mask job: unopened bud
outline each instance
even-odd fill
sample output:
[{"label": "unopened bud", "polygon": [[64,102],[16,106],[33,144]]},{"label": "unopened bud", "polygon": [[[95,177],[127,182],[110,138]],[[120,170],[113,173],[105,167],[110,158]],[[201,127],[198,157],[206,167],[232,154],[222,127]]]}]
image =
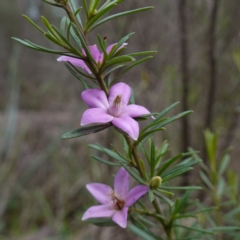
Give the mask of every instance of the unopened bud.
[{"label": "unopened bud", "polygon": [[156,176],[152,178],[150,182],[150,187],[154,189],[157,189],[159,186],[160,188],[160,186],[162,182],[162,178],[158,176]]}]

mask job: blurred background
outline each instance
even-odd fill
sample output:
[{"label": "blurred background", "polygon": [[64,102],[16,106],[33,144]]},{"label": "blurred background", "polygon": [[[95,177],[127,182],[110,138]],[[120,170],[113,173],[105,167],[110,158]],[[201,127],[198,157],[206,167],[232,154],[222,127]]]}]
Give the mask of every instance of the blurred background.
[{"label": "blurred background", "polygon": [[[29,0],[13,1],[0,1],[0,64],[0,228],[0,239],[28,240],[57,239],[98,239],[133,239],[133,235],[116,227],[102,229],[82,222],[81,217],[84,211],[95,202],[85,188],[86,183],[91,182],[112,183],[112,173],[116,173],[116,169],[110,169],[90,159],[91,151],[86,144],[98,142],[108,147],[110,138],[116,146],[120,140],[112,129],[84,137],[65,141],[61,140],[61,134],[79,127],[80,117],[86,107],[80,97],[82,86],[68,71],[63,64],[56,61],[57,56],[30,50],[13,41],[11,37],[26,39],[43,46],[57,49],[54,45],[48,41],[20,15],[25,14],[42,26],[41,14],[58,28],[61,19],[65,14],[61,9],[57,9],[38,0]],[[168,126],[166,131],[157,136],[159,143],[168,140],[171,147],[170,155],[186,150],[190,146],[196,150],[201,151],[200,156],[206,161],[203,137],[203,131],[207,128],[218,134],[220,151],[231,145],[232,168],[239,169],[240,141],[239,119],[240,99],[240,56],[239,52],[240,42],[240,1],[210,0],[142,0],[132,1],[126,0],[116,8],[111,13],[151,5],[156,6],[153,10],[116,19],[103,25],[88,36],[91,44],[97,43],[96,33],[107,36],[109,44],[115,42],[128,33],[136,32],[131,38],[125,52],[158,50],[153,59],[128,72],[121,80],[134,87],[136,102],[145,106],[152,112],[158,112],[175,102],[181,102],[169,115],[190,109],[195,112],[186,118]],[[79,4],[81,0],[75,0]]]}]

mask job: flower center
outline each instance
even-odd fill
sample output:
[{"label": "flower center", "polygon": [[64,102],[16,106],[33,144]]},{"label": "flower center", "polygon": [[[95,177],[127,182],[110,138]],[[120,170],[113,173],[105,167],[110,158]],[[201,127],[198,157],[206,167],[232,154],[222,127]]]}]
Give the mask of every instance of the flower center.
[{"label": "flower center", "polygon": [[117,95],[116,97],[110,106],[108,111],[109,113],[110,114],[115,117],[117,117],[121,115],[122,111],[122,95]]},{"label": "flower center", "polygon": [[124,201],[118,198],[115,194],[115,192],[111,192],[113,193],[110,195],[113,201],[114,207],[115,209],[120,210],[124,207],[125,203]]}]

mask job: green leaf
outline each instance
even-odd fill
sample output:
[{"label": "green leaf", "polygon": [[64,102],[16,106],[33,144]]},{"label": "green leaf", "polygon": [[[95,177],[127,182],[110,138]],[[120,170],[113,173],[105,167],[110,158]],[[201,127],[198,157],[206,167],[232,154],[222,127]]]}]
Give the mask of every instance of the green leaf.
[{"label": "green leaf", "polygon": [[100,3],[100,0],[90,0],[89,11],[91,13],[93,13],[97,8]]},{"label": "green leaf", "polygon": [[97,14],[93,17],[92,17],[90,21],[87,22],[85,28],[84,27],[84,32],[87,33],[89,28],[95,23],[96,23],[96,21],[108,12],[115,6],[118,5],[114,2],[112,2],[112,3],[107,6],[107,7],[102,10],[97,12]]},{"label": "green leaf", "polygon": [[42,33],[44,34],[45,33],[44,30],[43,30],[36,24],[27,16],[23,14],[22,16],[33,26]]},{"label": "green leaf", "polygon": [[139,143],[141,144],[139,145],[144,155],[148,162],[149,164],[150,162],[150,157],[148,155],[146,148],[143,144]]},{"label": "green leaf", "polygon": [[[78,56],[80,56],[81,58],[82,54],[82,53],[77,50],[70,42],[70,41],[67,40],[55,26],[52,26],[52,27],[56,33],[62,41],[63,42],[68,46],[69,46],[72,52]],[[81,46],[80,44],[79,48]]]},{"label": "green leaf", "polygon": [[90,60],[95,63],[95,59],[94,59],[88,46],[86,42],[85,41],[85,40],[82,35],[79,31],[75,24],[73,23],[72,22],[72,26],[77,35],[80,40],[83,47],[89,60]]},{"label": "green leaf", "polygon": [[238,207],[237,207],[230,211],[225,214],[224,217],[225,219],[229,219],[232,218],[233,219],[236,215],[240,213],[240,206]]},{"label": "green leaf", "polygon": [[56,39],[56,40],[61,41],[59,37],[56,32],[55,32],[53,28],[46,18],[43,16],[41,17],[43,22],[45,26],[48,30]]},{"label": "green leaf", "polygon": [[209,229],[210,231],[217,232],[224,232],[235,231],[239,231],[240,229],[240,227],[236,226],[221,226],[219,227],[214,227]]},{"label": "green leaf", "polygon": [[168,204],[169,204],[170,207],[173,207],[174,203],[173,201],[168,198],[167,198],[163,196],[159,193],[156,191],[154,191],[154,194],[160,199]]},{"label": "green leaf", "polygon": [[150,226],[155,226],[156,224],[145,218],[147,217],[139,215],[136,217],[142,222]]},{"label": "green leaf", "polygon": [[83,0],[83,4],[85,12],[86,12],[87,18],[89,17],[89,13],[88,9],[89,9],[87,5],[86,0]]},{"label": "green leaf", "polygon": [[[184,167],[189,167],[194,165],[202,161],[201,159],[197,158],[190,157],[184,160],[178,164],[177,163],[178,168],[179,166]],[[190,152],[188,153],[184,153],[183,156],[193,155],[192,154],[191,152]]]},{"label": "green leaf", "polygon": [[151,174],[150,172],[151,179],[154,175],[155,167],[155,145],[153,139],[150,139],[150,168]]},{"label": "green leaf", "polygon": [[[116,70],[125,66],[125,64],[121,64],[123,65],[118,65],[112,68],[111,68],[108,70],[104,72],[104,77],[106,77],[111,73]],[[108,84],[109,86],[112,84]]]},{"label": "green leaf", "polygon": [[64,16],[61,21],[60,24],[60,30],[63,36],[65,34],[65,30],[66,24],[68,24],[69,19],[65,16]]},{"label": "green leaf", "polygon": [[152,190],[149,190],[148,193],[149,198],[150,202],[153,202],[154,200],[154,194]]},{"label": "green leaf", "polygon": [[214,210],[218,209],[216,208],[218,207],[211,207],[207,208],[205,208],[195,211],[191,212],[187,212],[189,213],[187,214],[196,215],[200,213],[207,212]]},{"label": "green leaf", "polygon": [[190,110],[191,111],[186,111],[179,114],[175,116],[170,118],[167,120],[162,122],[156,126],[155,125],[154,129],[158,128],[163,127],[168,124],[179,119],[192,113],[194,112]]},{"label": "green leaf", "polygon": [[99,145],[91,144],[88,146],[99,151],[103,152],[111,157],[115,159],[121,163],[121,162],[126,163],[128,163],[126,159],[122,158],[120,155],[113,151],[109,149],[103,147]]},{"label": "green leaf", "polygon": [[79,128],[68,132],[64,134],[63,134],[61,138],[64,139],[76,138],[79,137],[93,133],[101,131],[111,126],[111,124],[107,123],[109,124],[98,125],[88,126]]},{"label": "green leaf", "polygon": [[230,156],[227,154],[223,156],[219,169],[218,174],[221,175],[224,173],[229,165],[230,161]]},{"label": "green leaf", "polygon": [[158,192],[172,196],[174,196],[174,193],[160,189],[159,187],[157,190]]},{"label": "green leaf", "polygon": [[134,57],[136,56],[149,55],[150,54],[151,55],[157,53],[157,51],[146,51],[142,52],[139,52],[127,54]]},{"label": "green leaf", "polygon": [[57,7],[62,7],[62,5],[50,2],[51,1],[45,0],[41,0],[44,2],[50,5]]},{"label": "green leaf", "polygon": [[217,142],[217,136],[210,131],[211,130],[206,130],[204,133],[206,147],[209,160],[212,167],[212,170],[215,171],[216,169],[216,159]]},{"label": "green leaf", "polygon": [[145,128],[142,129],[141,134],[142,134],[148,130],[149,129],[155,127],[155,126],[161,124],[159,123],[164,122],[169,119],[168,117],[166,118],[160,119],[157,121],[154,120],[148,124]]},{"label": "green leaf", "polygon": [[62,41],[60,41],[54,37],[52,37],[54,36],[48,33],[45,33],[44,36],[51,41],[56,44],[62,47],[65,45],[62,43]]},{"label": "green leaf", "polygon": [[176,214],[178,215],[174,216],[174,219],[185,218],[197,218],[197,216],[189,214]]},{"label": "green leaf", "polygon": [[38,49],[29,43],[23,40],[16,38],[12,37],[12,39],[25,46],[29,48],[37,50]]},{"label": "green leaf", "polygon": [[154,8],[152,7],[143,7],[145,8],[140,8],[128,11],[115,14],[114,14],[103,19],[93,24],[89,30],[89,31],[92,30],[102,24],[108,21],[118,17],[130,14],[144,11],[149,10]]},{"label": "green leaf", "polygon": [[171,165],[183,156],[183,154],[179,154],[174,157],[167,160],[161,165],[160,169],[157,174],[158,176],[162,176],[160,175]]},{"label": "green leaf", "polygon": [[217,191],[217,195],[219,198],[220,199],[221,198],[223,193],[226,188],[225,180],[223,178],[219,178],[221,179],[218,179]]},{"label": "green leaf", "polygon": [[157,121],[159,119],[172,109],[177,105],[180,103],[178,102],[177,102],[173,104],[168,107],[161,112],[160,111],[159,115],[156,116],[155,121]]},{"label": "green leaf", "polygon": [[69,36],[70,34],[73,40],[74,40],[81,51],[82,53],[82,47],[83,49],[81,42],[75,32],[72,27],[72,23],[69,24],[68,33],[68,38],[69,40]]},{"label": "green leaf", "polygon": [[[113,84],[114,83],[124,74],[134,67],[152,58],[152,56],[148,56],[150,57],[147,57],[137,61],[136,62],[125,69],[116,76],[111,83],[112,86]],[[128,56],[132,56],[134,55],[130,55]]]},{"label": "green leaf", "polygon": [[[139,236],[143,239],[148,240],[155,240],[157,239],[153,237],[147,233],[143,230],[134,225],[130,224],[132,225],[128,225],[128,228],[134,233]],[[160,237],[159,239],[161,239]]]},{"label": "green leaf", "polygon": [[131,104],[135,104],[135,97],[133,89],[131,87],[131,93],[130,102]]},{"label": "green leaf", "polygon": [[71,74],[79,80],[82,84],[85,90],[91,88],[95,88],[95,87],[87,82],[82,78],[81,77],[78,73],[80,72],[76,72],[76,71],[70,63],[67,64],[65,64],[65,65]]},{"label": "green leaf", "polygon": [[173,190],[202,190],[202,187],[196,186],[184,186],[176,187],[162,186],[161,184],[160,189]]},{"label": "green leaf", "polygon": [[208,187],[210,189],[214,189],[214,187],[208,178],[202,170],[200,173],[200,176],[203,181]]},{"label": "green leaf", "polygon": [[93,159],[105,164],[112,166],[122,166],[120,164],[111,162],[103,159],[97,156],[91,155],[91,156]]},{"label": "green leaf", "polygon": [[177,177],[188,171],[189,171],[193,169],[192,167],[189,167],[185,168],[175,169],[173,172],[172,169],[170,174],[170,171],[166,173],[163,176],[162,174],[162,178],[163,182],[165,182]]},{"label": "green leaf", "polygon": [[[120,40],[117,44],[113,46],[113,47],[109,53],[108,55],[108,59],[110,59],[114,56],[115,56],[116,53],[120,51],[119,48],[128,40],[131,35],[135,34],[136,33],[132,32],[128,34],[121,39]],[[127,56],[129,56],[128,54]]]},{"label": "green leaf", "polygon": [[198,228],[192,227],[188,227],[184,225],[174,224],[172,225],[175,227],[179,227],[191,230],[191,231],[204,233],[209,234],[214,234],[214,232],[210,230],[206,230]]},{"label": "green leaf", "polygon": [[[75,72],[76,75],[79,74],[83,76],[92,80],[97,80],[93,77],[92,77],[88,74],[86,74],[82,72],[77,68],[70,62],[67,62]],[[91,88],[97,87],[90,84],[88,83],[86,84],[89,84],[89,86],[93,87]]]},{"label": "green leaf", "polygon": [[156,168],[160,168],[159,167],[161,163],[161,161],[164,155],[165,156],[168,152],[169,148],[168,147],[169,145],[167,141],[165,140],[162,144],[160,148],[159,149],[158,154],[157,152],[156,164]]},{"label": "green leaf", "polygon": [[27,47],[38,51],[50,53],[54,54],[58,54],[62,55],[71,56],[68,53],[68,52],[57,51],[55,50],[45,48],[35,44],[27,40],[24,40],[26,41],[16,38],[11,38],[14,40],[22,44]]},{"label": "green leaf", "polygon": [[98,36],[98,41],[101,49],[104,54],[104,60],[105,60],[107,55],[106,48],[106,47],[103,41],[101,36],[100,35],[99,33]]},{"label": "green leaf", "polygon": [[130,213],[129,218],[134,225],[141,229],[146,229],[145,225],[134,217],[132,213],[131,215]]},{"label": "green leaf", "polygon": [[108,68],[113,66],[114,65],[121,64],[125,63],[124,64],[131,62],[136,60],[135,59],[129,56],[124,55],[122,56],[121,56],[113,58],[107,62],[106,63],[103,67],[102,65],[101,72],[102,72],[106,70]]},{"label": "green leaf", "polygon": [[[83,7],[79,7],[74,13],[74,16],[77,17],[80,12],[81,11]],[[81,25],[82,27],[82,24]]]}]

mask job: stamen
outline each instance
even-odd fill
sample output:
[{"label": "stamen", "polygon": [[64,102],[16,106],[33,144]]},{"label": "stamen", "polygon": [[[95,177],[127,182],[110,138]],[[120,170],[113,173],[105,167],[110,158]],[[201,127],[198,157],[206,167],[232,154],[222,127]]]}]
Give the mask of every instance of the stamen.
[{"label": "stamen", "polygon": [[114,116],[117,117],[121,115],[122,111],[122,95],[117,95],[113,102],[112,103],[109,109],[109,113]]},{"label": "stamen", "polygon": [[114,190],[110,195],[111,199],[112,198],[114,205],[117,210],[120,210],[124,207],[125,203],[123,200],[117,198],[117,195],[116,197]]},{"label": "stamen", "polygon": [[119,107],[121,103],[122,95],[117,95],[117,96],[114,101],[114,105],[117,107]]}]

